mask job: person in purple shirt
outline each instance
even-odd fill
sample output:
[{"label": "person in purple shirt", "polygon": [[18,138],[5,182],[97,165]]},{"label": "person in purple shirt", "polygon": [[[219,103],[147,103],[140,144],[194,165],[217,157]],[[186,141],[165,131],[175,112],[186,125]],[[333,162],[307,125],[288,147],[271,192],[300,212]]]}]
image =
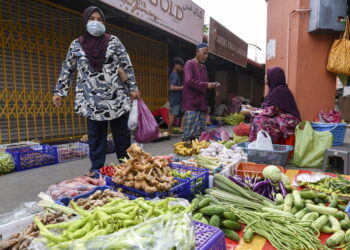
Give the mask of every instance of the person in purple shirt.
[{"label": "person in purple shirt", "polygon": [[191,140],[200,136],[201,132],[205,131],[205,121],[207,110],[207,90],[219,87],[219,84],[208,82],[208,77],[206,68],[204,64],[207,60],[209,53],[208,45],[205,43],[201,43],[196,46],[196,54],[194,58],[186,62],[184,68],[184,84],[182,94],[182,107],[185,112],[184,119],[184,126],[183,141],[190,143]]}]

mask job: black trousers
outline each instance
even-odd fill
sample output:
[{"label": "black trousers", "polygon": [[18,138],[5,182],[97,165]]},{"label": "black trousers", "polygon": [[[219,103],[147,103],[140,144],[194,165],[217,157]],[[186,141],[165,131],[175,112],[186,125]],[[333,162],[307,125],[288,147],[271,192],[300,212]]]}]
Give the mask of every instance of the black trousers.
[{"label": "black trousers", "polygon": [[118,118],[110,121],[96,121],[88,119],[87,120],[88,135],[89,151],[89,155],[92,165],[90,169],[91,172],[99,169],[104,166],[106,157],[107,138],[108,128],[108,123],[110,123],[111,130],[118,159],[124,158],[128,156],[126,150],[131,146],[131,141],[130,132],[127,125],[128,121],[129,113],[128,113]]}]

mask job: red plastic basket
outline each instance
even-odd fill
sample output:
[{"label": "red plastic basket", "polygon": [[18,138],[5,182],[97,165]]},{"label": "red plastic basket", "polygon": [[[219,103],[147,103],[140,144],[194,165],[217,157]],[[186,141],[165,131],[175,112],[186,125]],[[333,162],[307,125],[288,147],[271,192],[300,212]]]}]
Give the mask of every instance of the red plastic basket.
[{"label": "red plastic basket", "polygon": [[[235,169],[235,174],[239,176],[244,177],[245,175],[254,176],[258,176],[263,177],[263,169],[269,165],[258,164],[252,163],[240,163]],[[285,169],[283,167],[279,166],[277,166],[281,171],[281,172],[285,173]]]}]

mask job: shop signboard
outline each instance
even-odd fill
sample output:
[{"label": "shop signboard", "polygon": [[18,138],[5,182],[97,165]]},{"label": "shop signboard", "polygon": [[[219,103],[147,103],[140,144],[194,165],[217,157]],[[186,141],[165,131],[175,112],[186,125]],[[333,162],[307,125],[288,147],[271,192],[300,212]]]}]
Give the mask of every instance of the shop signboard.
[{"label": "shop signboard", "polygon": [[204,10],[190,0],[100,0],[103,2],[113,7],[129,14],[148,23],[188,41],[195,44],[202,42],[204,19]]},{"label": "shop signboard", "polygon": [[248,44],[241,39],[214,19],[210,17],[209,36],[209,46],[210,52],[214,54],[241,66],[246,67],[247,65],[247,60]]}]

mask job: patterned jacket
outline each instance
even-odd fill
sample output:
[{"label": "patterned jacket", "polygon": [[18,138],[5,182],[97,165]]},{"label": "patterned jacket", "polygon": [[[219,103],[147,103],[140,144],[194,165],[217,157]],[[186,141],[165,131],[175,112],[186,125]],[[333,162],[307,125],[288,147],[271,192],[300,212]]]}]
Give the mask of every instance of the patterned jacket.
[{"label": "patterned jacket", "polygon": [[[118,38],[112,35],[109,42],[106,52],[105,62],[102,68],[102,72],[95,72],[89,65],[88,60],[82,47],[77,39],[72,42],[69,49],[62,67],[54,93],[54,95],[63,96],[67,96],[68,89],[72,81],[73,75],[77,68],[77,79],[75,105],[74,109],[76,113],[92,120],[103,121],[115,119],[130,111],[131,107],[131,102],[129,94],[132,91],[138,91],[133,68],[128,54],[124,46]],[[128,81],[123,83],[118,74],[118,70],[122,65],[128,77]]]}]

